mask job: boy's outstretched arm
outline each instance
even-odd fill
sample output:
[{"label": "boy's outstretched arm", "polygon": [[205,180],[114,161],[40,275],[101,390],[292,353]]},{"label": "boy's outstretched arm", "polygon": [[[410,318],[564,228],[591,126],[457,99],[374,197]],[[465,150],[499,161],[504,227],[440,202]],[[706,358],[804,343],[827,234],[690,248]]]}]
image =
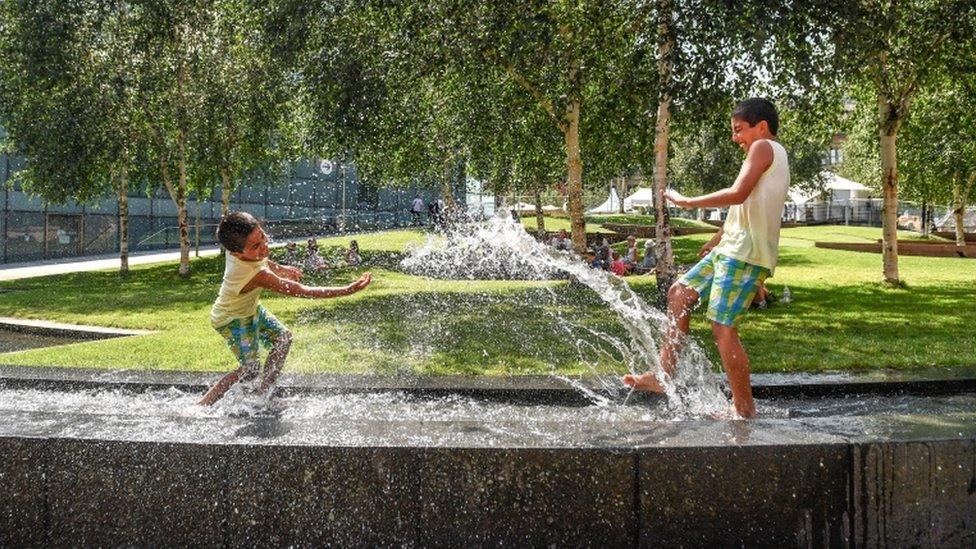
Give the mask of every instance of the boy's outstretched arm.
[{"label": "boy's outstretched arm", "polygon": [[270,270],[279,277],[294,281],[300,280],[303,274],[301,270],[295,267],[277,264],[277,263],[269,260],[267,265]]},{"label": "boy's outstretched arm", "polygon": [[346,296],[358,292],[371,283],[371,273],[365,273],[358,279],[349,285],[341,287],[316,287],[306,286],[296,281],[280,277],[269,269],[263,269],[255,275],[241,291],[243,293],[260,287],[282,294],[296,297],[313,298],[329,298]]},{"label": "boy's outstretched arm", "polygon": [[749,196],[764,172],[771,166],[773,159],[773,152],[772,147],[765,139],[753,143],[735,181],[732,186],[712,193],[696,197],[685,197],[679,193],[668,191],[667,198],[678,207],[687,208],[718,207],[725,207],[740,204]]}]

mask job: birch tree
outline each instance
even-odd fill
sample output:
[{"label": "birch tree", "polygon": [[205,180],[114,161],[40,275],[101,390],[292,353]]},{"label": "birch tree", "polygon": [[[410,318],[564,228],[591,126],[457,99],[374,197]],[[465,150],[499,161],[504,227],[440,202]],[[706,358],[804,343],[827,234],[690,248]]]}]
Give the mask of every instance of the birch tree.
[{"label": "birch tree", "polygon": [[880,162],[880,186],[883,197],[882,275],[885,284],[901,284],[898,263],[897,218],[899,182],[898,161],[898,138],[915,99],[930,87],[940,74],[957,74],[971,65],[965,59],[970,58],[976,50],[976,4],[967,0],[932,1],[928,0],[865,0],[856,5],[859,10],[849,19],[845,39],[838,42],[838,55],[850,63],[849,68],[853,83],[862,86],[871,93],[875,106]]},{"label": "birch tree", "polygon": [[126,2],[76,2],[66,13],[62,2],[40,2],[32,4],[5,3],[0,47],[2,123],[7,127],[12,149],[24,155],[28,165],[18,175],[27,190],[50,202],[61,203],[71,201],[86,203],[108,195],[118,197],[120,274],[128,273],[128,224],[127,199],[130,177],[143,174],[139,150],[142,137],[135,95],[142,59],[133,48],[132,14],[137,8]]}]

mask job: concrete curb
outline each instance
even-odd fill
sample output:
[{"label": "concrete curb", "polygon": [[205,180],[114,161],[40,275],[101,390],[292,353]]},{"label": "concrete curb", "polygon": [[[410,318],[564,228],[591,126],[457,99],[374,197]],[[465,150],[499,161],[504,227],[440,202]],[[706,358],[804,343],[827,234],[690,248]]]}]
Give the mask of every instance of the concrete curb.
[{"label": "concrete curb", "polygon": [[[279,394],[343,394],[389,392],[401,392],[420,397],[464,396],[483,400],[514,403],[540,403],[583,406],[592,403],[580,390],[561,379],[549,376],[521,376],[499,377],[477,376],[389,376],[342,374],[308,374],[284,373],[278,382]],[[757,398],[772,399],[780,398],[915,394],[942,395],[976,392],[976,374],[969,368],[930,370],[914,373],[898,372],[855,374],[758,374],[753,376],[753,393]],[[206,390],[223,372],[197,372],[130,370],[102,370],[71,368],[10,366],[0,364],[0,387],[51,390],[115,389],[141,392],[175,387],[188,392]],[[594,390],[603,386],[598,379],[584,378],[577,381],[584,387]],[[630,400],[638,402],[654,399],[657,395],[635,394]],[[621,385],[619,396],[625,396],[629,391]]]},{"label": "concrete curb", "polygon": [[151,334],[155,332],[149,330],[127,329],[60,323],[48,321],[24,319],[8,317],[0,317],[0,329],[32,334],[50,336],[62,336],[80,339],[103,339]]}]

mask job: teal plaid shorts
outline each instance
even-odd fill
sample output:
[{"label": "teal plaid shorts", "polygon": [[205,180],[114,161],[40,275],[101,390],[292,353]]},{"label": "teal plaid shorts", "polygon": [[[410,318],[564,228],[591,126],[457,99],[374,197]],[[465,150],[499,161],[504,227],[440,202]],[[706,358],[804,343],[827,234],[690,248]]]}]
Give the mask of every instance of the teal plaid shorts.
[{"label": "teal plaid shorts", "polygon": [[711,320],[726,326],[736,326],[753,300],[761,285],[770,274],[768,269],[717,253],[712,251],[680,278],[678,282],[696,291],[699,295],[699,303],[707,296],[708,307],[706,316]]},{"label": "teal plaid shorts", "polygon": [[259,344],[263,344],[269,350],[281,335],[287,331],[283,324],[262,306],[258,305],[255,316],[239,319],[235,319],[229,323],[215,329],[225,338],[228,346],[242,367],[253,367],[260,361]]}]

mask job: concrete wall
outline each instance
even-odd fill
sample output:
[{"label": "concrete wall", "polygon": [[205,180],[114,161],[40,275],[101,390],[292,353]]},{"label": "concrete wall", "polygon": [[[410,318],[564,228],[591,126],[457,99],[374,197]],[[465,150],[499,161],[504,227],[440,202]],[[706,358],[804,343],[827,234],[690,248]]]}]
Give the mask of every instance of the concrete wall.
[{"label": "concrete wall", "polygon": [[295,545],[390,546],[679,546],[921,546],[970,547],[976,545],[976,447],[973,440],[814,445],[611,449],[362,448],[176,444],[0,437],[0,546],[190,545],[273,546]]}]

